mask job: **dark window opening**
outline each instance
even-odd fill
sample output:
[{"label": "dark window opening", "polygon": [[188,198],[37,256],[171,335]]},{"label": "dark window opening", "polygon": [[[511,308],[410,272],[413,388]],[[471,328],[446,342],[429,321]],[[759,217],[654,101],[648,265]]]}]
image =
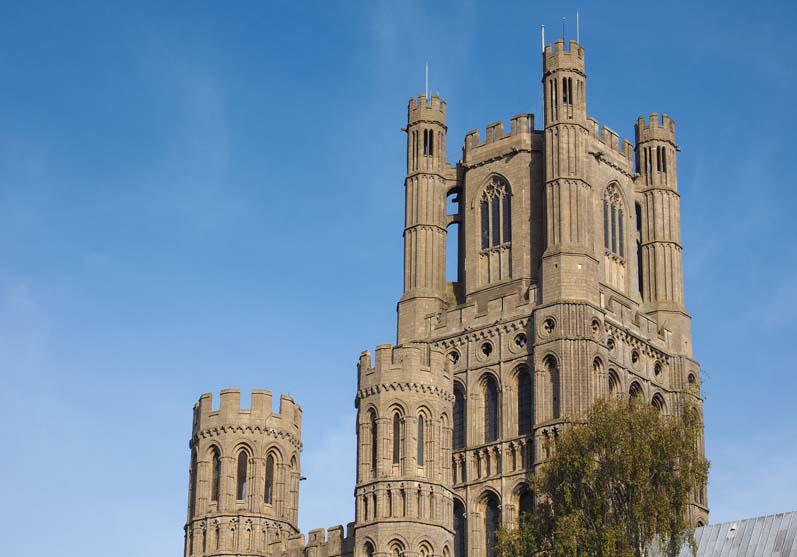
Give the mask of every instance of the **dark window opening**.
[{"label": "dark window opening", "polygon": [[417,444],[417,458],[416,458],[418,466],[424,466],[425,458],[424,452],[425,436],[425,420],[422,414],[418,419]]},{"label": "dark window opening", "polygon": [[466,404],[465,393],[460,385],[456,384],[454,391],[455,398],[453,411],[454,415],[453,424],[453,440],[452,444],[454,449],[459,449],[464,448],[466,440]]},{"label": "dark window opening", "polygon": [[377,474],[376,473],[377,465],[377,451],[378,445],[377,422],[375,413],[372,411],[370,415],[370,424],[371,448],[371,470],[373,475]]},{"label": "dark window opening", "polygon": [[236,498],[238,500],[244,500],[247,496],[247,482],[248,454],[244,451],[240,451],[238,455],[237,465]]},{"label": "dark window opening", "polygon": [[453,505],[454,519],[454,530],[455,534],[454,539],[454,557],[467,557],[467,546],[468,548],[467,537],[468,533],[467,528],[467,515],[464,506],[459,500],[455,500]]},{"label": "dark window opening", "polygon": [[497,545],[498,531],[500,527],[500,504],[496,495],[491,493],[487,496],[485,514],[485,553],[486,557],[497,557]]},{"label": "dark window opening", "polygon": [[499,411],[498,390],[495,380],[492,376],[488,376],[485,381],[484,388],[484,426],[485,442],[487,443],[496,441],[499,436]]},{"label": "dark window opening", "polygon": [[266,462],[265,481],[264,502],[269,505],[273,504],[274,473],[275,465],[274,455],[269,455]]},{"label": "dark window opening", "polygon": [[527,370],[523,370],[518,374],[517,397],[518,435],[526,435],[530,434],[532,430],[533,414],[533,393],[531,376]]},{"label": "dark window opening", "polygon": [[220,491],[221,463],[219,450],[214,448],[212,460],[212,471],[211,494],[211,500],[216,502],[219,501]]},{"label": "dark window opening", "polygon": [[393,417],[392,432],[392,461],[394,465],[400,464],[401,429],[400,416],[397,412]]}]

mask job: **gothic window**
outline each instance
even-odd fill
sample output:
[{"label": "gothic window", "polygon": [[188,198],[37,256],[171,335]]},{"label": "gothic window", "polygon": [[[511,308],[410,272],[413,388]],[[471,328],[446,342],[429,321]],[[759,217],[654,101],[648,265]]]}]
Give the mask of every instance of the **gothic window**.
[{"label": "gothic window", "polygon": [[400,415],[397,411],[393,416],[392,431],[392,463],[396,465],[400,464],[401,432],[401,419]]},{"label": "gothic window", "polygon": [[266,464],[264,498],[264,502],[269,505],[273,504],[274,480],[275,461],[274,456],[270,454],[267,458]]},{"label": "gothic window", "polygon": [[425,129],[423,133],[423,154],[428,157],[433,156],[434,144],[434,134],[433,130]]},{"label": "gothic window", "polygon": [[629,390],[629,395],[631,399],[634,399],[641,396],[642,394],[642,390],[638,382],[633,382],[630,387]]},{"label": "gothic window", "polygon": [[484,407],[484,441],[488,443],[498,440],[499,435],[499,408],[498,391],[495,379],[491,375],[487,375],[485,380],[483,389]]},{"label": "gothic window", "polygon": [[497,536],[500,525],[500,503],[497,496],[494,493],[490,492],[485,499],[485,553],[486,557],[497,557]]},{"label": "gothic window", "polygon": [[197,457],[196,450],[192,450],[191,458],[190,479],[189,506],[189,515],[192,516],[194,515],[196,500],[197,496],[196,492],[197,482]]},{"label": "gothic window", "polygon": [[375,552],[373,544],[369,541],[365,543],[364,549],[364,553],[365,557],[373,557]]},{"label": "gothic window", "polygon": [[455,533],[454,540],[454,557],[467,557],[467,549],[468,545],[467,540],[467,516],[465,508],[462,502],[456,499],[453,506],[454,518],[454,529]]},{"label": "gothic window", "polygon": [[454,402],[453,435],[453,449],[460,449],[465,447],[466,439],[466,401],[463,387],[459,383],[455,383],[454,392],[455,398]]},{"label": "gothic window", "polygon": [[519,513],[520,515],[527,514],[532,514],[534,511],[534,498],[533,493],[527,486],[521,491],[518,502]]},{"label": "gothic window", "polygon": [[242,500],[246,499],[247,493],[247,482],[248,454],[244,449],[238,452],[236,476],[236,500]]},{"label": "gothic window", "polygon": [[603,203],[604,233],[604,246],[606,250],[621,258],[625,256],[624,221],[624,211],[620,195],[616,184],[610,184],[605,193]]},{"label": "gothic window", "polygon": [[608,384],[609,392],[610,396],[616,396],[619,392],[620,386],[619,379],[614,369],[609,370],[608,380]]},{"label": "gothic window", "polygon": [[372,410],[370,413],[370,434],[371,466],[372,476],[376,476],[377,460],[378,436],[377,431],[377,422],[376,413]]},{"label": "gothic window", "polygon": [[558,366],[556,359],[552,356],[547,356],[543,363],[546,373],[547,378],[551,409],[550,417],[556,419],[560,417],[560,382]]},{"label": "gothic window", "polygon": [[221,466],[221,459],[219,449],[214,447],[212,451],[212,470],[211,493],[211,501],[218,502],[220,494]]},{"label": "gothic window", "polygon": [[526,435],[531,433],[533,418],[533,393],[531,376],[527,369],[523,368],[519,372],[517,376],[517,401],[518,435]]},{"label": "gothic window", "polygon": [[418,419],[417,440],[417,466],[424,466],[425,458],[424,452],[425,436],[425,419],[423,415],[419,415]]},{"label": "gothic window", "polygon": [[663,414],[665,409],[665,403],[663,398],[658,392],[653,396],[651,404],[658,412]]},{"label": "gothic window", "polygon": [[481,230],[481,249],[486,250],[506,245],[511,242],[511,193],[509,185],[505,180],[497,176],[493,176],[492,180],[484,189],[480,202]]},{"label": "gothic window", "polygon": [[563,104],[568,105],[574,105],[573,90],[573,85],[571,77],[562,78]]}]

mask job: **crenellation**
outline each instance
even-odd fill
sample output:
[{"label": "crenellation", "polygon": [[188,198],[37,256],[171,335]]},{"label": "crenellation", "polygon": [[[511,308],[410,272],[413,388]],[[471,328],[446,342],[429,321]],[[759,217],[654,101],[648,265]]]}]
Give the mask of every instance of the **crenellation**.
[{"label": "crenellation", "polygon": [[584,63],[584,50],[582,46],[573,39],[567,43],[568,48],[565,48],[566,44],[563,39],[559,39],[552,44],[546,44],[544,51],[544,62],[545,68],[549,71],[554,71],[560,69],[574,69],[579,70],[583,69]]},{"label": "crenellation", "polygon": [[650,113],[649,117],[639,116],[635,127],[637,144],[647,141],[664,141],[670,143],[675,147],[676,143],[675,133],[676,135],[675,122],[666,114]]}]

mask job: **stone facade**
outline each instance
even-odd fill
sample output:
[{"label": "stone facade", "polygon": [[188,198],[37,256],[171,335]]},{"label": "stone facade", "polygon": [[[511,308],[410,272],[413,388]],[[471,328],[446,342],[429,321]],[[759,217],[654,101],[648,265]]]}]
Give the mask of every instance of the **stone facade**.
[{"label": "stone facade", "polygon": [[[358,364],[356,512],[344,536],[342,528],[312,532],[308,544],[296,531],[300,410],[290,403],[287,417],[237,409],[214,414],[204,396],[195,415],[191,497],[186,555],[311,555],[491,557],[497,524],[515,524],[520,513],[534,509],[527,478],[548,455],[550,443],[567,425],[583,416],[597,398],[609,396],[642,397],[664,413],[677,413],[687,399],[701,409],[699,363],[692,358],[690,318],[684,306],[675,123],[664,114],[638,118],[634,145],[587,115],[584,48],[561,40],[546,47],[543,56],[544,129],[537,130],[531,113],[512,117],[508,131],[500,121],[466,135],[460,162],[446,163],[446,102],[437,96],[412,98],[408,106],[404,244],[404,292],[398,303],[397,346],[380,345],[373,356],[363,351]],[[273,507],[262,504],[264,459],[271,446],[280,451],[280,502]],[[253,488],[243,502],[233,497],[236,480],[231,473],[242,443],[247,443]],[[212,447],[221,449],[224,486],[218,504],[209,500]],[[690,512],[696,526],[708,522],[705,488],[696,492]],[[456,236],[458,277],[448,282],[444,262]],[[221,543],[204,541],[205,532],[222,525]],[[250,527],[258,531],[251,546],[240,533]]]}]

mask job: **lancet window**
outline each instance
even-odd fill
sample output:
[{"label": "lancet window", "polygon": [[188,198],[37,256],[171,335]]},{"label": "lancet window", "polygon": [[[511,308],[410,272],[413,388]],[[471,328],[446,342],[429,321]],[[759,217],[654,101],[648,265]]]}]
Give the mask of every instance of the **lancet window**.
[{"label": "lancet window", "polygon": [[492,180],[485,188],[482,194],[480,202],[481,234],[481,247],[483,251],[507,245],[511,242],[511,193],[509,185],[503,178],[494,175]]},{"label": "lancet window", "polygon": [[606,250],[621,258],[625,258],[624,219],[624,211],[619,191],[615,184],[610,184],[605,193],[603,201],[604,241],[604,246]]}]

